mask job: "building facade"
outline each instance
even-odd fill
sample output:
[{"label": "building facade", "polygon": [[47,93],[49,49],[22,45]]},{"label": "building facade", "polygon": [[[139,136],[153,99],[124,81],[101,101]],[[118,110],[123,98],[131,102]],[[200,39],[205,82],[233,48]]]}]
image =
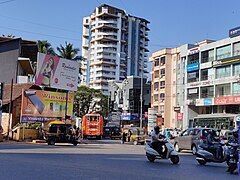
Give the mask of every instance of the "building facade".
[{"label": "building facade", "polygon": [[[109,81],[109,102],[110,112],[114,111],[117,112],[122,112],[123,121],[124,120],[129,120],[138,121],[140,118],[140,113],[141,103],[140,99],[141,91],[141,78],[132,76],[128,76],[123,82],[117,82],[113,80]],[[148,80],[147,79],[143,79],[143,102],[142,111],[143,113],[147,112],[151,102],[151,83],[146,81]]]},{"label": "building facade", "polygon": [[177,86],[176,77],[177,79],[176,73],[177,63],[179,59],[180,53],[178,48],[168,48],[157,51],[151,55],[150,60],[152,63],[152,81],[151,90],[152,88],[151,95],[151,106],[161,115],[163,119],[163,123],[164,127],[168,127],[168,128],[177,126],[176,125],[176,119],[174,111],[174,107],[176,106],[176,100]]},{"label": "building facade", "polygon": [[38,47],[37,42],[33,41],[24,40],[20,38],[12,38],[0,37],[0,65],[1,63],[0,70],[0,82],[8,83],[12,83],[11,82],[13,78],[13,83],[26,83],[33,82],[34,74],[35,73],[33,67],[34,63],[36,66],[37,59]]},{"label": "building facade", "polygon": [[197,126],[212,127],[222,129],[229,129],[233,128],[238,114],[240,114],[240,35],[235,37],[231,37],[216,41],[207,41],[197,44],[194,48],[190,49],[186,58],[186,94],[185,99],[187,103],[185,113],[186,113],[185,126]]},{"label": "building facade", "polygon": [[127,14],[123,10],[104,4],[95,9],[95,11],[89,16],[83,19],[82,55],[85,60],[81,63],[82,79],[82,84],[88,85],[93,88],[102,90],[103,94],[108,94],[108,80],[123,81],[128,76],[141,76],[142,73],[146,72],[147,65],[148,50],[147,48],[149,39],[148,38],[148,21],[142,18],[135,17]]}]

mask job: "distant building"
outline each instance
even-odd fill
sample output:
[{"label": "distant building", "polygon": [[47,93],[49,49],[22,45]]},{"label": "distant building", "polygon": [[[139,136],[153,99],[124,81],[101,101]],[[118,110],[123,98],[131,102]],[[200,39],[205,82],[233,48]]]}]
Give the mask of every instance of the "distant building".
[{"label": "distant building", "polygon": [[[140,116],[140,111],[141,103],[140,105],[141,84],[141,78],[138,77],[128,76],[123,82],[109,81],[109,94],[110,94],[109,98],[110,112],[114,111],[118,112],[118,111],[122,112],[123,117],[127,118],[123,120],[139,120]],[[148,80],[147,79],[143,79],[143,114],[148,111],[148,109],[151,105],[150,106],[151,101],[151,97],[150,99],[151,94],[150,89],[151,91],[151,83],[146,81]]]},{"label": "distant building", "polygon": [[81,63],[82,77],[82,84],[88,85],[93,88],[101,90],[104,94],[108,95],[108,81],[111,80],[122,82],[127,76],[141,76],[142,72],[146,72],[147,64],[148,50],[147,48],[149,39],[148,38],[148,21],[144,19],[126,14],[126,12],[120,9],[104,4],[95,9],[91,15],[83,19],[82,55],[85,60]]},{"label": "distant building", "polygon": [[0,37],[0,65],[1,63],[0,70],[0,82],[11,83],[12,78],[14,83],[26,83],[33,82],[33,78],[34,72],[33,65],[35,64],[36,66],[38,49],[37,42],[34,41],[24,40],[20,38],[11,39],[13,38]]}]

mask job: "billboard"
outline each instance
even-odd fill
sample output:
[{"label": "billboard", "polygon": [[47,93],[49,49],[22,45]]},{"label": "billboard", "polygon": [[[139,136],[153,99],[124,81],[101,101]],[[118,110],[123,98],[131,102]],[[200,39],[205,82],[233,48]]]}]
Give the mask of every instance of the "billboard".
[{"label": "billboard", "polygon": [[136,113],[122,113],[121,118],[121,120],[128,121],[132,121],[139,120],[139,115]]},{"label": "billboard", "polygon": [[66,90],[73,91],[77,91],[78,80],[79,68],[79,63],[76,61],[61,58],[57,56],[48,55],[40,53],[38,53],[38,60],[36,77],[35,84],[42,86],[51,87],[53,88]]},{"label": "billboard", "polygon": [[[21,116],[21,122],[44,122],[53,119],[59,118],[63,118],[65,117],[66,97],[66,93],[53,92],[38,90],[28,90],[22,92]],[[67,114],[68,116],[72,116],[73,110],[73,106],[74,94],[69,92],[68,97]]]}]

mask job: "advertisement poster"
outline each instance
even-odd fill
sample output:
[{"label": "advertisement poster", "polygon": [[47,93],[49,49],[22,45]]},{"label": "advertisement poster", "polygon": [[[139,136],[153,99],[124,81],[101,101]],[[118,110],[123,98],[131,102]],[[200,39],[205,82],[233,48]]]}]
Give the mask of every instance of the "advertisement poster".
[{"label": "advertisement poster", "polygon": [[[28,90],[22,92],[21,117],[21,122],[44,122],[53,119],[60,118],[64,118],[65,116],[66,97],[66,93],[53,92],[38,90]],[[72,116],[73,112],[73,103],[74,97],[73,93],[69,93],[68,96],[68,107],[67,114],[68,116]]]},{"label": "advertisement poster", "polygon": [[76,91],[77,89],[78,82],[79,68],[79,63],[76,61],[60,58],[57,56],[48,55],[40,53],[38,53],[38,60],[36,78],[35,84],[42,86],[51,87],[53,88],[67,90],[72,91]]}]

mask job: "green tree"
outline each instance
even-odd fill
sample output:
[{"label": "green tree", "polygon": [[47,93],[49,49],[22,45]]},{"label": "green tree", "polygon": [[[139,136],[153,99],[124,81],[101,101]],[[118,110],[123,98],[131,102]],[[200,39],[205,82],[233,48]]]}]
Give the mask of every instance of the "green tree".
[{"label": "green tree", "polygon": [[65,42],[65,47],[61,45],[59,46],[61,47],[57,47],[57,51],[60,53],[58,55],[63,58],[73,60],[75,59],[79,50],[78,48],[74,48],[73,45],[73,44]]},{"label": "green tree", "polygon": [[108,112],[108,99],[105,95],[104,96],[100,90],[96,90],[92,88],[90,88],[86,86],[80,86],[75,94],[74,106],[74,110],[77,114],[79,117],[83,117],[85,114],[90,113],[92,112],[90,111],[95,111],[96,106],[100,106],[100,110],[96,111],[105,117],[107,117],[106,116]]},{"label": "green tree", "polygon": [[55,54],[54,50],[49,42],[46,40],[40,41],[39,39],[38,44],[38,50],[40,53],[49,54],[56,55],[56,52]]},{"label": "green tree", "polygon": [[6,35],[2,34],[2,37],[11,38],[15,38],[15,36],[11,34]]}]

